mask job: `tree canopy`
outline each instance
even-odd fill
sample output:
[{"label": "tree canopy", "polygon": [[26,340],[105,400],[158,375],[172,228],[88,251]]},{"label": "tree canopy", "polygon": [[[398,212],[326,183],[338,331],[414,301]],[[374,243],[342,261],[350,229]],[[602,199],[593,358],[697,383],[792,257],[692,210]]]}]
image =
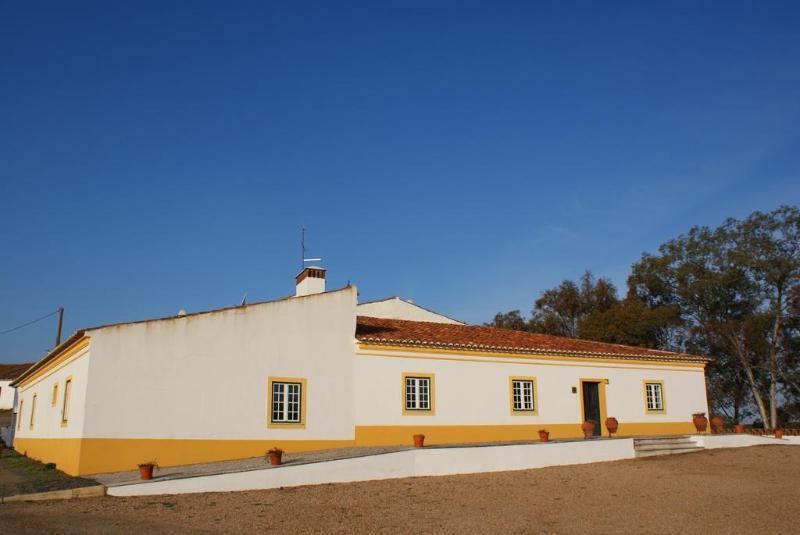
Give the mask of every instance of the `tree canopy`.
[{"label": "tree canopy", "polygon": [[518,310],[497,314],[490,324],[496,327],[707,355],[715,360],[706,368],[712,411],[725,414],[737,422],[755,415],[766,427],[775,428],[785,419],[800,421],[800,211],[795,207],[783,206],[769,213],[755,212],[743,220],[729,219],[717,228],[693,227],[684,234],[661,245],[656,253],[645,253],[632,266],[627,282],[627,295],[621,299],[610,280],[585,272],[577,282],[566,280],[554,288],[546,290],[534,301],[530,318],[526,319]]}]

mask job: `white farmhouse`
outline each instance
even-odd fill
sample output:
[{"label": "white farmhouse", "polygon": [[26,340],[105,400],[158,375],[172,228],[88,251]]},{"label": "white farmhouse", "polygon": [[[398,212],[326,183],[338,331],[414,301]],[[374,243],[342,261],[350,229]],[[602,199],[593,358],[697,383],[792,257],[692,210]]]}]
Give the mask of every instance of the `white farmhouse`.
[{"label": "white farmhouse", "polygon": [[0,364],[0,440],[5,444],[11,445],[12,435],[13,409],[15,405],[16,393],[16,389],[10,384],[30,367],[33,363],[15,363],[13,364]]},{"label": "white farmhouse", "polygon": [[0,364],[0,410],[10,410],[14,408],[15,392],[15,388],[10,384],[32,366],[32,363],[14,363],[12,364]]},{"label": "white farmhouse", "polygon": [[596,432],[608,435],[601,423],[610,415],[619,420],[619,435],[655,435],[693,432],[692,413],[707,411],[704,369],[708,359],[697,356],[467,325],[397,298],[358,305],[356,286],[325,292],[325,269],[305,268],[296,278],[296,295],[285,299],[157,319],[80,329],[17,379],[19,413],[14,448],[58,467],[71,475],[134,469],[138,463],[153,461],[165,466],[258,456],[274,445],[288,451],[412,443],[412,434],[425,433],[427,444],[534,439],[539,429],[549,429],[552,438],[582,436],[581,425],[586,418],[597,422]]}]

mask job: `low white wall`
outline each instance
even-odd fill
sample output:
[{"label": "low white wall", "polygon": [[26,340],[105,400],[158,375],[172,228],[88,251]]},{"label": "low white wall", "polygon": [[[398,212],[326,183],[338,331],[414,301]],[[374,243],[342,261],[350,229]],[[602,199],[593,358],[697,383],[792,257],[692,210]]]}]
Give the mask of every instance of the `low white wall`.
[{"label": "low white wall", "polygon": [[115,496],[132,496],[253,490],[306,485],[401,478],[519,470],[558,465],[581,464],[634,458],[633,439],[616,439],[613,440],[501,446],[450,448],[427,448],[293,466],[289,465],[276,469],[272,468],[242,472],[125,485],[108,488],[108,494]]},{"label": "low white wall", "polygon": [[727,435],[695,435],[694,438],[698,445],[708,449],[743,447],[762,445],[800,445],[800,437],[796,436],[786,436],[782,439],[778,439],[768,436],[761,436],[746,434],[731,434]]}]

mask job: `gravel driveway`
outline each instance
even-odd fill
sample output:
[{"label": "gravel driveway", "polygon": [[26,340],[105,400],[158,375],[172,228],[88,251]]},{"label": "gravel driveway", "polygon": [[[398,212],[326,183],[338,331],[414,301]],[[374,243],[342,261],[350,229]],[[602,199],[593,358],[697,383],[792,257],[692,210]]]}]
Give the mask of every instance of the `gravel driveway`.
[{"label": "gravel driveway", "polygon": [[402,479],[245,492],[133,498],[100,498],[34,503],[0,504],[0,525],[6,533],[91,533],[260,532],[271,530],[287,533],[525,533],[536,532],[559,533],[591,532],[598,533],[796,533],[800,508],[800,446],[761,446],[745,448],[716,450],[682,455],[500,473]]}]

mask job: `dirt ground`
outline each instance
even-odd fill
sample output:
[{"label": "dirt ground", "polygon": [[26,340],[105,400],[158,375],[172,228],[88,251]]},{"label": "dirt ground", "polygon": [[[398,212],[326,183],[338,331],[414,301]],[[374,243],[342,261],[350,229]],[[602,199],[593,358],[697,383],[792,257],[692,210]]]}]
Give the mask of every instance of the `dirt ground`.
[{"label": "dirt ground", "polygon": [[3,533],[92,533],[143,532],[154,533],[234,531],[243,532],[279,530],[286,533],[463,533],[486,532],[521,533],[572,533],[580,531],[598,533],[758,533],[797,532],[800,515],[800,446],[762,446],[736,449],[709,450],[690,454],[513,472],[367,482],[247,492],[128,498],[100,498],[32,503],[0,504],[0,523]]}]

